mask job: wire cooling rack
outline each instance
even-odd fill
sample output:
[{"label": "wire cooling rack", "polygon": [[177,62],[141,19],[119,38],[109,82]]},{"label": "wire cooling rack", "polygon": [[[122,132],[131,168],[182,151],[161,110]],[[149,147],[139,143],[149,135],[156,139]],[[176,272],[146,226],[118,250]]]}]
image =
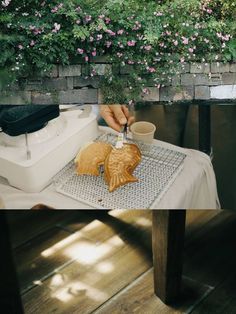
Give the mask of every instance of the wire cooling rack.
[{"label": "wire cooling rack", "polygon": [[[159,201],[174,181],[182,169],[186,155],[182,153],[168,149],[155,145],[146,144],[129,140],[128,142],[136,143],[139,147],[142,153],[142,161],[133,174],[140,180],[135,183],[128,184],[111,193],[109,191],[102,174],[98,177],[88,176],[76,176],[74,160],[71,162],[55,176],[54,181],[56,187],[56,191],[98,209],[152,209],[154,204]],[[115,145],[117,138],[114,134],[102,134],[95,140],[109,143]]]}]

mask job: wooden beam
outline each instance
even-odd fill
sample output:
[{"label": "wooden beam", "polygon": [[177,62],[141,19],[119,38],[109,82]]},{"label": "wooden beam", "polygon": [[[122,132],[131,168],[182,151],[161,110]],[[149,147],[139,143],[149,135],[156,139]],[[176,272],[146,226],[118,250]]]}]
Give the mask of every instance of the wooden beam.
[{"label": "wooden beam", "polygon": [[23,314],[23,309],[20,294],[16,271],[13,258],[9,233],[6,217],[4,210],[0,214],[0,250],[1,254],[0,261],[0,271],[1,275],[0,282],[0,312],[8,314]]},{"label": "wooden beam", "polygon": [[172,303],[180,296],[181,292],[183,261],[184,242],[185,234],[185,230],[186,210],[176,210],[172,211],[168,210],[155,210],[153,213],[153,251],[154,273],[154,280],[155,294],[166,304]]}]

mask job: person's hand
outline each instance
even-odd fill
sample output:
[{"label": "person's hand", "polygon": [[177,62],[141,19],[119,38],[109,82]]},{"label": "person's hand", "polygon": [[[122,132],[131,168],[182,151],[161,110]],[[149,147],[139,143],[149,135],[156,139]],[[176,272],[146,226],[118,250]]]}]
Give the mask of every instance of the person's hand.
[{"label": "person's hand", "polygon": [[133,123],[135,119],[134,118],[130,113],[128,108],[124,105],[100,105],[100,113],[108,125],[110,127],[119,132],[121,131],[122,126],[124,126],[127,122],[129,126]]}]

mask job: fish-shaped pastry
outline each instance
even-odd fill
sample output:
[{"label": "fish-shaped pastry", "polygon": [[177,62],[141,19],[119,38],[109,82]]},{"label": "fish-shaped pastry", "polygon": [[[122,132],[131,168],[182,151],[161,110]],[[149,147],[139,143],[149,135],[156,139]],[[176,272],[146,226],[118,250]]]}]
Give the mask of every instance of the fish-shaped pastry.
[{"label": "fish-shaped pastry", "polygon": [[114,148],[107,157],[104,166],[104,170],[105,180],[109,187],[109,191],[112,192],[121,186],[125,185],[132,182],[136,182],[139,180],[132,175],[134,171],[141,161],[141,153],[137,145],[133,144],[124,144],[123,148],[119,149]]},{"label": "fish-shaped pastry", "polygon": [[112,146],[109,144],[102,142],[94,142],[89,144],[83,148],[81,150],[78,154],[75,160],[76,166],[76,171],[78,175],[90,175],[99,176],[100,174],[100,166],[104,165],[106,159],[112,150]]}]

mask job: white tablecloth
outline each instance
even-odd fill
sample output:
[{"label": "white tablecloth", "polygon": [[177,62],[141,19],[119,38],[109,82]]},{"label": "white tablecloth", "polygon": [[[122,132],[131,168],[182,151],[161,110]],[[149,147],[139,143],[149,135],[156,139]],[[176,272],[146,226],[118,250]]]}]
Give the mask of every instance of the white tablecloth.
[{"label": "white tablecloth", "polygon": [[[185,149],[166,143],[159,141],[154,141],[157,145],[185,153],[187,156],[184,163],[184,169],[179,175],[159,202],[154,204],[154,209],[220,209],[220,204],[218,196],[214,171],[209,157],[201,152],[194,150]],[[52,185],[48,187],[43,191],[39,193],[34,193],[28,194],[12,187],[8,185],[5,179],[0,177],[0,200],[2,197],[6,209],[29,209],[35,205],[41,203],[57,209],[90,209],[92,207],[67,197],[56,192],[54,186]]]}]

